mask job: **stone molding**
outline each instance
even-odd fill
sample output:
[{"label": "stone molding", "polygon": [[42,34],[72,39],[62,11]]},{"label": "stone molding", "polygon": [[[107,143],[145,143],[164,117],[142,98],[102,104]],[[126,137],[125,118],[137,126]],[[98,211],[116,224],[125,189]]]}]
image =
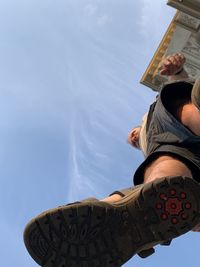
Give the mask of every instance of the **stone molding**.
[{"label": "stone molding", "polygon": [[188,30],[192,31],[193,32],[199,32],[200,28],[200,19],[198,19],[182,12],[179,12],[176,19],[176,24],[185,28]]},{"label": "stone molding", "polygon": [[197,18],[200,19],[200,0],[168,0],[168,2],[167,4],[187,14]]}]

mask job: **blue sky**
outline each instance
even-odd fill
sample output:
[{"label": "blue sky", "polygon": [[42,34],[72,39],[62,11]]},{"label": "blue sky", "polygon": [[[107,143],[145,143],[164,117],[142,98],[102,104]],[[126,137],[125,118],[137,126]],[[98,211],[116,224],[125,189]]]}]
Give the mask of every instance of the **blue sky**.
[{"label": "blue sky", "polygon": [[[29,256],[24,247],[22,235],[26,223],[34,216],[46,209],[91,196],[102,198],[114,190],[131,185],[134,171],[143,159],[140,152],[129,147],[126,142],[128,131],[135,125],[139,124],[142,116],[156,95],[150,89],[138,83],[155,51],[176,10],[166,6],[166,0],[59,0],[55,1],[49,0],[0,0],[0,169],[0,209],[1,213],[0,228],[0,248],[1,266],[6,267],[16,266],[25,267],[38,266]],[[135,257],[123,266],[129,267],[176,266],[185,267],[189,265],[198,266],[198,234],[190,233],[173,242],[169,248],[157,247],[157,253],[145,260]]]}]

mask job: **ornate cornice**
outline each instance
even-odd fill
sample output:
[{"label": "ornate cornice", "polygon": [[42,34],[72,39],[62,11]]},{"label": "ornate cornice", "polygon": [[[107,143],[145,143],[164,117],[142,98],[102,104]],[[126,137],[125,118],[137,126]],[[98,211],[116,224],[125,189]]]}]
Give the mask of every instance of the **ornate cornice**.
[{"label": "ornate cornice", "polygon": [[170,43],[175,31],[176,25],[175,21],[177,17],[177,13],[168,28],[168,29],[163,38],[151,61],[144,74],[141,80],[141,83],[147,86],[152,88],[153,90],[158,91],[159,89],[160,84],[165,80],[164,78],[160,76],[158,78],[159,66],[159,65],[162,59],[165,55],[168,47]]}]

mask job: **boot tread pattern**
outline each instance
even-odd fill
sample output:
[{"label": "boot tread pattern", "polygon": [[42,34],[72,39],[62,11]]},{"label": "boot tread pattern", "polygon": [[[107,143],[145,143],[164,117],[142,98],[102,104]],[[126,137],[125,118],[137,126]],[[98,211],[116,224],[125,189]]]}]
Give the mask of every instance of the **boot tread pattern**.
[{"label": "boot tread pattern", "polygon": [[195,181],[190,178],[184,177],[176,177],[172,178],[162,178],[145,185],[141,190],[136,192],[137,196],[135,198],[134,191],[120,203],[113,205],[102,202],[78,203],[53,209],[43,213],[31,221],[27,226],[24,233],[24,238],[25,244],[30,254],[37,263],[44,267],[120,267],[134,255],[138,254],[142,257],[146,257],[152,254],[154,251],[153,247],[158,244],[169,244],[171,239],[175,238],[191,230],[200,221],[200,187]]}]

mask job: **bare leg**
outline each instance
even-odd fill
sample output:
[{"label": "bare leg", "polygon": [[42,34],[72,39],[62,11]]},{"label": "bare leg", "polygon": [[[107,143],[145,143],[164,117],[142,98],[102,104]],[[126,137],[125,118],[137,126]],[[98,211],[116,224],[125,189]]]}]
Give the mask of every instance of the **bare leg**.
[{"label": "bare leg", "polygon": [[[161,156],[157,159],[146,168],[144,176],[144,183],[147,183],[159,178],[166,176],[183,176],[192,177],[191,171],[187,168],[187,166],[180,161],[170,156]],[[112,203],[118,201],[123,198],[120,194],[114,194],[112,195],[100,200],[108,203]]]},{"label": "bare leg", "polygon": [[121,199],[122,199],[122,196],[118,194],[113,194],[115,195],[112,195],[101,200],[99,201],[103,201],[108,203],[112,203]]},{"label": "bare leg", "polygon": [[200,110],[193,104],[191,103],[187,103],[189,104],[182,105],[184,106],[179,109],[179,119],[182,123],[184,125],[190,129],[193,133],[199,136],[200,136]]},{"label": "bare leg", "polygon": [[183,163],[179,160],[171,156],[166,155],[162,155],[164,156],[161,156],[152,162],[146,169],[144,175],[144,183],[147,183],[159,178],[166,176],[184,176],[191,177],[192,179],[192,174],[189,168]]}]

